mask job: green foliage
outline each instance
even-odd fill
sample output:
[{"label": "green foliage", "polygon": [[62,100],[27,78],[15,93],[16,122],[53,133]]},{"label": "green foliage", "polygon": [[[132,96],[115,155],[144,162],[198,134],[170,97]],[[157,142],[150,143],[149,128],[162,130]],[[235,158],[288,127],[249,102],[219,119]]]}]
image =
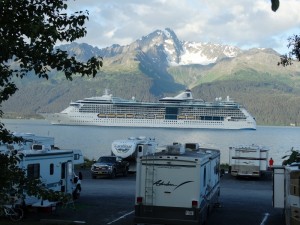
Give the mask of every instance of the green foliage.
[{"label": "green foliage", "polygon": [[272,2],[271,7],[273,12],[274,10],[274,12],[278,10],[280,4],[279,0],[271,0],[271,4]]},{"label": "green foliage", "polygon": [[296,60],[300,61],[300,35],[294,35],[288,38],[289,43],[287,47],[290,48],[290,47],[292,48],[290,52],[287,54],[281,56],[281,61],[277,63],[279,64],[277,65],[288,66],[293,64],[293,59],[296,58]]},{"label": "green foliage", "polygon": [[227,163],[224,163],[220,164],[220,169],[222,170],[223,168],[224,171],[228,171],[229,169],[229,164]]},{"label": "green foliage", "polygon": [[2,201],[7,202],[10,200],[10,194],[14,194],[15,196],[19,198],[23,196],[23,187],[25,183],[25,173],[21,169],[17,167],[17,164],[20,159],[14,156],[7,156],[3,154],[0,154],[0,172],[1,170],[0,177],[0,199],[2,199]]},{"label": "green foliage", "polygon": [[94,160],[96,159],[92,159],[92,160],[86,157],[84,157],[84,163],[79,165],[75,165],[75,169],[82,169],[82,168],[84,169],[91,168],[92,164],[94,164]]},{"label": "green foliage", "polygon": [[[52,70],[62,71],[68,80],[72,80],[72,75],[77,73],[83,76],[95,76],[102,65],[102,58],[93,57],[84,63],[77,61],[74,56],[69,57],[66,51],[58,49],[54,50],[55,44],[59,41],[65,41],[70,42],[82,37],[87,33],[84,24],[88,17],[88,12],[79,11],[69,16],[66,11],[68,7],[65,0],[39,1],[24,0],[18,1],[13,1],[1,0],[1,9],[0,16],[1,26],[0,45],[1,52],[0,57],[0,84],[1,88],[0,93],[0,105],[17,91],[17,87],[12,80],[13,77],[17,77],[22,78],[28,74],[33,73],[39,77],[48,79],[48,73]],[[1,125],[1,139],[6,133]],[[1,117],[3,112],[0,111]]]},{"label": "green foliage", "polygon": [[270,80],[268,81],[260,82],[240,80],[226,80],[222,81],[217,81],[210,83],[201,84],[193,89],[194,97],[202,99],[206,101],[211,101],[217,97],[224,97],[228,96],[232,98],[236,101],[243,104],[250,113],[256,118],[257,124],[262,125],[269,125],[288,126],[292,124],[299,126],[300,122],[300,90],[289,86],[284,83],[276,82]]},{"label": "green foliage", "polygon": [[23,199],[26,194],[30,196],[35,196],[41,199],[46,199],[54,201],[63,201],[66,197],[64,193],[56,192],[50,189],[46,189],[40,179],[30,179],[26,176],[26,172],[17,165],[22,159],[22,155],[16,154],[7,155],[5,154],[0,154],[0,198],[2,202],[10,202],[13,197],[19,199]]},{"label": "green foliage", "polygon": [[291,148],[291,153],[282,157],[282,159],[285,159],[282,164],[285,165],[289,165],[295,162],[300,162],[300,154],[299,150],[294,150],[294,148]]},{"label": "green foliage", "polygon": [[[80,62],[76,60],[75,56],[69,56],[67,52],[59,49],[53,49],[58,42],[71,42],[86,35],[86,28],[83,26],[88,18],[88,11],[81,11],[68,15],[68,6],[65,0],[22,0],[16,1],[0,0],[0,19],[1,23],[0,46],[1,51],[0,54],[0,106],[14,94],[18,89],[13,80],[14,76],[21,79],[30,74],[43,78],[48,79],[50,71],[61,71],[67,80],[72,80],[73,74],[95,77],[103,62],[101,57],[93,57],[85,62]],[[1,171],[0,178],[0,199],[7,200],[8,194],[12,189],[16,191],[18,196],[22,195],[24,190],[29,194],[45,199],[56,198],[60,198],[59,193],[55,193],[44,188],[42,182],[38,179],[30,180],[25,176],[25,172],[18,167],[18,156],[7,156],[0,153],[0,167]],[[0,141],[3,143],[10,143],[17,140],[5,128],[3,123],[0,123]],[[4,114],[0,109],[0,118]]]}]

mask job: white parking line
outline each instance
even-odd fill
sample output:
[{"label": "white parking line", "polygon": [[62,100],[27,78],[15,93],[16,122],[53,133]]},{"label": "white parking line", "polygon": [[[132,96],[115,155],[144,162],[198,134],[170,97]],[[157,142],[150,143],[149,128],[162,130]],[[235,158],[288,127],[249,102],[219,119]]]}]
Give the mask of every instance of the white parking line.
[{"label": "white parking line", "polygon": [[113,223],[119,220],[124,218],[129,215],[133,213],[135,211],[132,211],[128,213],[123,215],[123,216],[120,217],[106,224],[108,225]]},{"label": "white parking line", "polygon": [[265,213],[265,215],[261,223],[259,224],[261,225],[265,225],[265,223],[267,220],[270,214],[269,213]]}]

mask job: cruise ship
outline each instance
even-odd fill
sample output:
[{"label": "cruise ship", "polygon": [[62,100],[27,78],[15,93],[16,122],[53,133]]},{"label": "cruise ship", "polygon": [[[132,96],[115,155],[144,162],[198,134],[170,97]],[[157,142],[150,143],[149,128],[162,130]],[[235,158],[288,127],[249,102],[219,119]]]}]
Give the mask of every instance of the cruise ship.
[{"label": "cruise ship", "polygon": [[174,97],[165,97],[156,102],[145,102],[137,101],[134,97],[128,100],[113,96],[106,91],[101,97],[92,97],[70,103],[69,107],[59,113],[50,113],[42,114],[51,124],[62,125],[82,125],[105,126],[114,127],[112,126],[127,127],[146,127],[169,128],[222,129],[247,129],[256,130],[256,123],[255,118],[248,113],[245,108],[228,97],[225,99],[217,98],[212,102],[206,102],[200,99],[194,99],[191,90],[187,90]]}]

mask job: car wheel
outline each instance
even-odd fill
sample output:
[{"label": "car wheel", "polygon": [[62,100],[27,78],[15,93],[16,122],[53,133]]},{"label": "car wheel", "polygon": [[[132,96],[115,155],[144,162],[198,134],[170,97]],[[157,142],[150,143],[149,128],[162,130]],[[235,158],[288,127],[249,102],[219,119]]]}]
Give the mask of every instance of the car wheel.
[{"label": "car wheel", "polygon": [[110,177],[112,178],[112,179],[116,177],[116,171],[115,168],[112,172]]},{"label": "car wheel", "polygon": [[123,175],[125,178],[128,174],[128,168],[125,168],[125,172],[124,170]]}]

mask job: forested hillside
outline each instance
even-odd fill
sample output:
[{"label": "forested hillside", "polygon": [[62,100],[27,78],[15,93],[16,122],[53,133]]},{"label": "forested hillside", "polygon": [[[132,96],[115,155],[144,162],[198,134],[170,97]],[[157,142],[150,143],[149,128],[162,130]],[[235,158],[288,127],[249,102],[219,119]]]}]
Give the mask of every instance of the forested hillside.
[{"label": "forested hillside", "polygon": [[[122,81],[114,80],[113,76],[110,76],[111,80],[102,78],[98,79],[84,80],[78,77],[71,82],[64,81],[59,85],[46,85],[47,82],[39,82],[28,87],[21,88],[4,106],[6,117],[12,116],[15,117],[38,117],[37,113],[42,112],[58,112],[67,107],[70,102],[87,97],[102,95],[105,88],[109,87],[115,96],[120,96],[126,98],[130,98],[133,96],[140,100],[149,100],[154,101],[158,99],[149,92],[149,86],[151,86],[151,81],[144,79],[138,79],[133,75],[124,76]],[[228,96],[233,99],[244,105],[249,112],[255,117],[259,125],[281,125],[300,124],[300,91],[290,87],[282,83],[270,83],[264,82],[260,83],[249,81],[225,80],[202,84],[192,89],[194,98],[200,98],[206,101],[211,101],[218,97],[226,98]]]},{"label": "forested hillside", "polygon": [[181,91],[188,88],[192,90],[195,98],[200,98],[206,101],[211,101],[218,97],[224,97],[229,96],[246,107],[249,112],[256,118],[258,125],[289,125],[294,124],[299,126],[300,122],[300,63],[296,62],[291,66],[286,67],[276,66],[280,58],[278,53],[271,49],[258,49],[242,50],[228,46],[214,44],[192,43],[179,41],[174,32],[169,29],[165,31],[156,31],[138,40],[127,46],[114,45],[100,50],[87,44],[73,44],[61,46],[63,50],[67,51],[83,61],[87,58],[96,55],[104,56],[103,61],[104,65],[95,78],[86,79],[75,75],[73,81],[67,81],[63,75],[52,71],[48,81],[29,75],[23,79],[15,78],[16,85],[19,89],[16,94],[3,104],[4,117],[38,117],[40,112],[59,112],[66,108],[70,102],[89,97],[102,95],[105,89],[109,89],[114,96],[129,99],[133,97],[140,101],[156,101],[163,96],[175,96]]},{"label": "forested hillside", "polygon": [[300,91],[296,89],[293,89],[286,85],[281,83],[260,83],[249,81],[218,81],[208,84],[200,85],[193,89],[195,96],[200,96],[204,99],[211,99],[215,97],[221,97],[225,98],[227,96],[237,101],[246,107],[247,110],[255,117],[258,124],[263,125],[289,125],[293,124],[300,125]]}]

